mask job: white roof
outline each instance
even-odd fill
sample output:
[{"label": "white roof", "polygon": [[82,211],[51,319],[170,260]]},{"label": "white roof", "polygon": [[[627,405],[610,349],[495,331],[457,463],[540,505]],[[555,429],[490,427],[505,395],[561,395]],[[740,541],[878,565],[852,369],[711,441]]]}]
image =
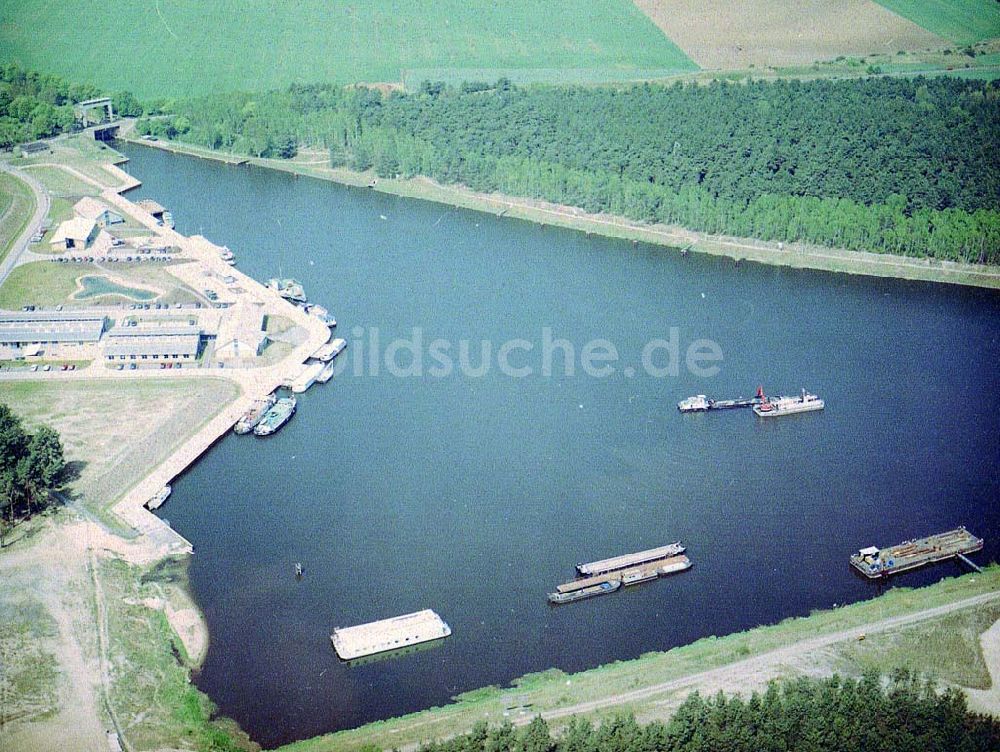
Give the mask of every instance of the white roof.
[{"label": "white roof", "polygon": [[263,307],[257,304],[246,302],[241,302],[225,311],[219,321],[216,345],[216,353],[220,350],[224,351],[232,347],[235,356],[241,349],[248,355],[255,355],[262,342],[266,338],[266,334],[263,330]]},{"label": "white roof", "polygon": [[874,556],[879,553],[880,549],[874,546],[860,549],[859,554],[862,556]]},{"label": "white roof", "polygon": [[96,221],[100,215],[107,211],[111,211],[109,207],[96,199],[88,196],[81,199],[74,206],[74,210],[80,217]]},{"label": "white roof", "polygon": [[76,217],[60,224],[55,233],[51,241],[52,244],[64,243],[67,238],[84,241],[92,236],[97,224],[91,219],[83,217]]}]

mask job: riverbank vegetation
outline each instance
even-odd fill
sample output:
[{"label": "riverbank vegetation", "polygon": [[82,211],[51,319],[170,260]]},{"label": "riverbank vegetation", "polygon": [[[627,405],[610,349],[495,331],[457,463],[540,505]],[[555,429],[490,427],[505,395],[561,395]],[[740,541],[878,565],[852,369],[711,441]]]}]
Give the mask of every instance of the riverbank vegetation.
[{"label": "riverbank vegetation", "polygon": [[576,718],[555,738],[540,716],[518,731],[509,723],[490,729],[484,722],[468,734],[448,741],[422,745],[422,752],[522,751],[527,752],[647,752],[750,752],[792,750],[803,752],[854,752],[859,749],[912,750],[996,750],[1000,744],[1000,723],[991,718],[969,713],[962,693],[954,688],[939,692],[933,683],[907,671],[897,671],[885,681],[875,672],[856,680],[835,676],[826,679],[802,678],[770,686],[763,694],[753,693],[748,699],[719,693],[708,700],[695,693],[688,697],[669,721],[641,725],[629,716],[620,716],[595,727],[586,720]]},{"label": "riverbank vegetation", "polygon": [[261,95],[233,94],[175,102],[172,118],[141,121],[138,130],[257,157],[292,157],[302,145],[327,147],[332,164],[389,176],[425,175],[445,184],[462,184],[474,190],[540,199],[641,221],[677,225],[710,233],[976,263],[1000,263],[1000,155],[994,147],[1000,136],[1000,88],[987,81],[877,78],[851,81],[767,82],[601,88],[561,87],[518,88],[506,81],[450,87],[427,82],[417,94],[328,86],[298,86]]},{"label": "riverbank vegetation", "polygon": [[49,426],[41,425],[33,433],[26,430],[20,418],[4,403],[0,403],[0,547],[3,546],[5,532],[14,525],[16,518],[26,518],[46,508],[49,502],[50,493],[61,485],[66,465],[61,441],[57,432]]}]

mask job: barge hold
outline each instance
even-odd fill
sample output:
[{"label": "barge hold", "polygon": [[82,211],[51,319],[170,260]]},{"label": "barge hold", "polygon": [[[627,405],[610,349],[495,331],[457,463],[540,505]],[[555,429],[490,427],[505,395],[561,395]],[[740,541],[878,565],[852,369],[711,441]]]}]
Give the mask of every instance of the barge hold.
[{"label": "barge hold", "polygon": [[869,579],[875,579],[910,570],[924,565],[958,557],[981,550],[984,545],[984,541],[970,533],[963,525],[953,530],[902,543],[888,548],[880,549],[874,546],[864,548],[850,557],[851,565]]},{"label": "barge hold", "polygon": [[619,556],[588,563],[578,564],[576,568],[580,575],[597,575],[641,564],[682,554],[686,549],[678,540],[677,542],[657,548]]},{"label": "barge hold", "polygon": [[277,400],[275,404],[267,410],[253,430],[256,436],[267,436],[276,432],[290,419],[296,410],[297,402],[294,397],[284,397]]},{"label": "barge hold", "polygon": [[266,412],[275,404],[277,397],[275,394],[271,394],[266,397],[255,402],[254,404],[237,422],[234,427],[234,432],[241,435],[247,434],[251,432],[261,420]]},{"label": "barge hold", "polygon": [[353,660],[361,657],[398,649],[445,638],[451,634],[450,626],[430,608],[417,612],[345,628],[335,628],[330,638],[339,657],[344,660]]}]

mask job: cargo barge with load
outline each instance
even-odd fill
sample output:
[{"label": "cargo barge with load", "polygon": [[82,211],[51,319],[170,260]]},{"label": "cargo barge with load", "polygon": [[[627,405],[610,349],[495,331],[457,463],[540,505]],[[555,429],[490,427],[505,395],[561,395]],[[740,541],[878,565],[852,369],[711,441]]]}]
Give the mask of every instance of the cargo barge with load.
[{"label": "cargo barge with load", "polygon": [[965,554],[973,553],[982,549],[984,545],[984,541],[970,533],[963,525],[950,531],[904,542],[888,548],[880,548],[873,546],[862,549],[850,557],[850,564],[867,578],[875,579],[910,570],[929,564],[952,558],[964,558]]},{"label": "cargo barge with load", "polygon": [[620,581],[607,581],[565,592],[556,592],[548,594],[548,599],[551,603],[558,604],[563,604],[573,602],[595,596],[602,595],[618,590],[622,584]]},{"label": "cargo barge with load", "polygon": [[334,629],[330,639],[339,657],[344,660],[352,660],[379,653],[396,650],[448,637],[451,633],[450,627],[432,610],[426,609],[421,611],[350,627]]}]

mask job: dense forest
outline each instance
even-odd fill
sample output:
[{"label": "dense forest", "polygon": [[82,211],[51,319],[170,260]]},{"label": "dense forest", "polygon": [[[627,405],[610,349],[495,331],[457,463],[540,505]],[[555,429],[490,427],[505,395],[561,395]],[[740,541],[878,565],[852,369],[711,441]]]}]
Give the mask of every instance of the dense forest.
[{"label": "dense forest", "polygon": [[26,516],[43,509],[47,504],[50,490],[58,487],[65,469],[63,449],[58,433],[50,427],[42,426],[33,433],[27,431],[20,420],[6,404],[0,403],[0,547],[2,547],[5,530],[13,526],[16,518]]},{"label": "dense forest", "polygon": [[416,93],[384,92],[361,87],[299,86],[259,95],[233,94],[175,102],[172,117],[141,121],[140,130],[255,156],[292,157],[301,145],[328,148],[333,164],[384,175],[425,176],[478,190],[542,199],[642,221],[671,223],[707,232],[977,262],[1000,263],[1000,89],[994,83],[946,78],[882,78],[844,81],[790,81],[602,87],[516,87],[506,81],[450,87],[427,83]]},{"label": "dense forest", "polygon": [[508,723],[491,729],[484,722],[468,734],[448,741],[423,745],[422,752],[722,752],[889,752],[986,752],[1000,749],[1000,724],[991,718],[968,713],[962,692],[953,688],[939,694],[932,684],[902,670],[885,683],[876,675],[867,675],[858,681],[836,677],[825,679],[800,678],[780,686],[772,684],[763,695],[755,694],[746,699],[719,694],[709,700],[693,693],[667,723],[654,722],[643,726],[627,715],[605,722],[596,728],[586,720],[575,718],[554,738],[544,720],[537,718],[520,730]]}]

